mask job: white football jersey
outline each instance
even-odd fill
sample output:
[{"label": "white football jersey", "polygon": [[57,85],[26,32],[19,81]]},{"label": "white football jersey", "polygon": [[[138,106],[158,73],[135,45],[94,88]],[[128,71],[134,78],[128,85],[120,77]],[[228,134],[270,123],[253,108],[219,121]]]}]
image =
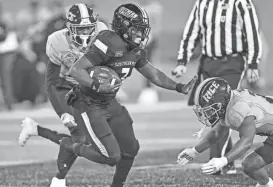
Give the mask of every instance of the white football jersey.
[{"label": "white football jersey", "polygon": [[[246,89],[241,90],[233,90],[232,93],[231,99],[227,107],[225,121],[222,125],[230,128],[236,130],[238,130],[244,119],[248,116],[255,116],[256,120],[255,119],[256,129],[256,134],[261,135],[273,135],[273,100],[267,99],[263,96],[258,95]],[[268,96],[267,96],[269,98],[273,98]]]},{"label": "white football jersey", "polygon": [[[84,55],[85,51],[82,51],[74,45],[73,46],[73,42],[68,41],[67,35],[68,33],[68,29],[62,29],[51,34],[48,38],[46,46],[46,53],[52,63],[61,66],[60,74],[59,76],[74,84],[78,84],[76,80],[68,75],[69,70],[76,61],[78,59]],[[108,29],[106,25],[102,22],[98,22],[96,27],[95,30],[93,39],[96,35],[96,34],[103,30],[107,30]]]}]

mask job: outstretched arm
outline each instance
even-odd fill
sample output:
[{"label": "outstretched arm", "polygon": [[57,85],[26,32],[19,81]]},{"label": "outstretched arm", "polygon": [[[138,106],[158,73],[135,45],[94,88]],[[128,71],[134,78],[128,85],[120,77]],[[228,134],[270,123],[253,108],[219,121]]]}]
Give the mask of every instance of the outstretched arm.
[{"label": "outstretched arm", "polygon": [[140,73],[154,84],[162,88],[164,88],[170,90],[175,90],[178,92],[186,94],[191,90],[191,85],[193,85],[196,80],[197,79],[195,79],[191,81],[187,85],[180,83],[175,82],[175,81],[170,78],[164,73],[158,69],[154,67],[151,63],[148,62],[147,64],[140,68],[137,68],[137,69]]}]

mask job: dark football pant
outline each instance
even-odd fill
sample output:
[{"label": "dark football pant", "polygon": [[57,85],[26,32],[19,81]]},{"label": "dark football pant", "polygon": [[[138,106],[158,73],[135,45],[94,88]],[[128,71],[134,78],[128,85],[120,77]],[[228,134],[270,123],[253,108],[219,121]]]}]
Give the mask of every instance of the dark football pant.
[{"label": "dark football pant", "polygon": [[[245,60],[244,60],[243,56],[238,54],[239,55],[231,56],[227,56],[221,59],[216,60],[205,56],[202,56],[200,60],[200,72],[203,77],[204,80],[211,77],[220,77],[224,79],[228,82],[232,89],[237,89],[239,86],[242,76],[244,69]],[[224,136],[216,143],[212,146],[210,148],[210,159],[214,158],[218,158],[222,156],[226,153],[230,151],[232,147],[232,142],[230,136],[231,130],[230,133]]]},{"label": "dark football pant", "polygon": [[118,103],[115,99],[110,106],[106,107],[102,107],[94,105],[88,105],[83,102],[77,101],[72,105],[77,109],[73,109],[73,115],[76,119],[76,123],[81,127],[82,131],[85,131],[91,143],[91,145],[78,144],[74,152],[79,156],[83,157],[91,161],[112,166],[116,165],[116,172],[114,177],[112,186],[114,186],[124,182],[125,181],[134,161],[134,158],[137,154],[139,150],[139,145],[138,141],[135,136],[132,124],[134,123],[126,108]]}]

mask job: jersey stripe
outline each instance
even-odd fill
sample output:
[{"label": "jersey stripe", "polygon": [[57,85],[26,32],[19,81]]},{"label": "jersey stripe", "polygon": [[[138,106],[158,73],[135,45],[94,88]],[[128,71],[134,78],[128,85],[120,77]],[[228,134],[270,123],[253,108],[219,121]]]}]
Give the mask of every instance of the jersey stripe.
[{"label": "jersey stripe", "polygon": [[92,128],[91,123],[88,116],[86,112],[85,112],[81,114],[84,122],[89,134],[93,141],[96,145],[97,147],[103,155],[109,158],[109,155],[105,147],[96,135]]}]

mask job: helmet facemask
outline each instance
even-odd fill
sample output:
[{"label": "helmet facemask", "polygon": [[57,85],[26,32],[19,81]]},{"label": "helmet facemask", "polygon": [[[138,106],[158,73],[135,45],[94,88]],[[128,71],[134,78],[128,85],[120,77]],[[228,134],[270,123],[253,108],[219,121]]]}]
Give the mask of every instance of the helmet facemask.
[{"label": "helmet facemask", "polygon": [[199,105],[195,105],[193,109],[199,121],[205,125],[206,126],[210,127],[214,126],[221,118],[222,116],[222,103],[215,103],[211,105],[203,108]]},{"label": "helmet facemask", "polygon": [[82,18],[83,22],[87,22],[87,24],[74,24],[67,22],[67,27],[74,43],[85,48],[86,47],[90,44],[91,40],[95,33],[95,29],[97,24],[97,20],[93,23],[92,24],[89,20],[89,18],[84,18],[88,21],[84,21]]}]

